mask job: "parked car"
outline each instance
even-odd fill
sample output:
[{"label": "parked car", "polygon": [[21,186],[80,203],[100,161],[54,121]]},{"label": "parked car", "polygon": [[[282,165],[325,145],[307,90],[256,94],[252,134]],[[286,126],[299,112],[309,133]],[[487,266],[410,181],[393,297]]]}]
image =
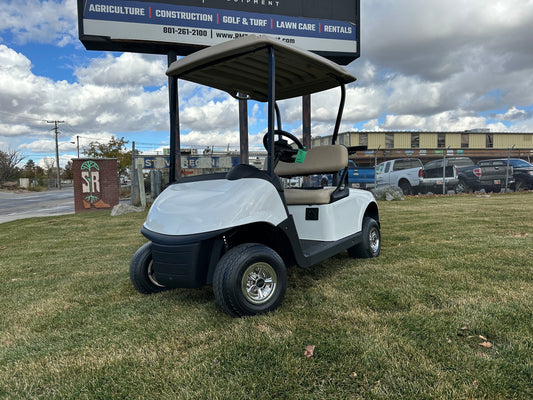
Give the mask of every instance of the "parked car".
[{"label": "parked car", "polygon": [[423,164],[418,158],[401,158],[387,161],[377,165],[376,168],[376,185],[377,187],[390,185],[399,187],[405,195],[413,194],[415,190],[418,190]]},{"label": "parked car", "polygon": [[[458,176],[458,168],[461,167],[474,165],[473,161],[467,157],[447,157],[444,161],[444,158],[431,161],[425,164],[422,171],[422,175],[420,179],[419,190],[423,193],[431,192],[436,193],[443,193],[443,175],[445,178],[445,184],[446,191],[455,189],[459,181]],[[445,172],[443,170],[444,162],[446,162]]]},{"label": "parked car", "polygon": [[[512,177],[515,183],[509,186],[515,191],[529,190],[533,189],[533,165],[530,163],[524,160],[516,158],[511,158],[513,159],[509,159],[509,164],[513,169]],[[507,159],[500,159],[491,161],[496,161],[503,162],[507,165]]]},{"label": "parked car", "polygon": [[499,192],[506,182],[508,176],[507,182],[510,187],[514,184],[513,173],[513,166],[507,167],[506,160],[484,160],[477,163],[478,164],[458,168],[458,183],[456,187],[456,193],[463,193],[477,191],[483,189],[487,192]]}]

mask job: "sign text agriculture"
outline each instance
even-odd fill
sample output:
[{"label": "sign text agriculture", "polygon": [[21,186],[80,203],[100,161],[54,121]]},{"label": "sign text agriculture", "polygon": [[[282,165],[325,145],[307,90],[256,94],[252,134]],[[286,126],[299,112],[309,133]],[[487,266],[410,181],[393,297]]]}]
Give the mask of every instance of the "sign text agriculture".
[{"label": "sign text agriculture", "polygon": [[359,0],[339,0],[334,1],[318,0],[155,0],[151,1],[125,0],[78,0],[80,39],[88,49],[101,50],[132,51],[165,54],[171,49],[184,56],[201,48],[249,34],[265,34],[294,45],[346,63],[359,56]]}]

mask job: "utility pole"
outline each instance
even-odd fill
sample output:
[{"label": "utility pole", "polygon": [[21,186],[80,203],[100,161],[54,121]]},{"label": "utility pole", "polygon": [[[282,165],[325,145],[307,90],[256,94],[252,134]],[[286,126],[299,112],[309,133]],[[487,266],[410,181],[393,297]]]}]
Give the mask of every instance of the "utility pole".
[{"label": "utility pole", "polygon": [[54,121],[46,121],[47,123],[54,124],[55,138],[56,153],[56,157],[57,185],[58,189],[61,190],[60,170],[59,163],[59,159],[58,140],[58,136],[59,132],[58,128],[58,124],[66,122],[64,121],[60,121],[56,120]]}]

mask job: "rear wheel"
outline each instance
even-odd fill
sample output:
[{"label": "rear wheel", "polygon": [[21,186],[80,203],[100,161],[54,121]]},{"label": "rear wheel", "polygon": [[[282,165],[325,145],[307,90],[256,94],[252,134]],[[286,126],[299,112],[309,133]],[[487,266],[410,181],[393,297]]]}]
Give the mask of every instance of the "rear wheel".
[{"label": "rear wheel", "polygon": [[361,243],[348,249],[348,255],[353,258],[371,258],[378,257],[380,253],[381,243],[379,224],[371,217],[365,217],[363,221],[363,230],[362,228],[363,239]]},{"label": "rear wheel", "polygon": [[281,303],[285,294],[287,283],[287,274],[285,265],[282,259],[272,248],[259,244],[243,244],[230,249],[219,261],[215,269],[213,280],[213,288],[216,300],[224,312],[234,317],[267,313],[277,308]]},{"label": "rear wheel", "polygon": [[404,195],[411,195],[412,193],[412,188],[409,182],[405,180],[403,180],[399,182],[399,187],[402,191]]},{"label": "rear wheel", "polygon": [[514,184],[513,187],[515,192],[526,190],[527,186],[523,180],[517,179]]},{"label": "rear wheel", "polygon": [[455,189],[456,193],[471,193],[472,191],[472,189],[468,186],[464,180],[460,179]]},{"label": "rear wheel", "polygon": [[153,266],[151,247],[151,242],[148,242],[139,248],[133,257],[130,263],[130,279],[133,285],[140,293],[149,294],[160,292],[166,290],[164,286],[158,283],[155,277]]}]

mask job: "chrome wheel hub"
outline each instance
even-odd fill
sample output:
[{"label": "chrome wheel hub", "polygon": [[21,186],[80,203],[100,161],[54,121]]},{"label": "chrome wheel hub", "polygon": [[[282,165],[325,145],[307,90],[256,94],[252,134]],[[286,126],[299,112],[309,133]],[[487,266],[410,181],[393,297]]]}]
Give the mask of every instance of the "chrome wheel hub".
[{"label": "chrome wheel hub", "polygon": [[369,234],[369,241],[370,247],[372,252],[375,253],[379,250],[380,244],[380,236],[378,231],[376,228],[372,228]]},{"label": "chrome wheel hub", "polygon": [[251,265],[247,268],[243,275],[241,289],[242,287],[242,292],[246,300],[254,304],[261,304],[266,302],[274,295],[277,285],[277,274],[272,266],[263,262],[259,262]]},{"label": "chrome wheel hub", "polygon": [[153,261],[150,261],[150,262],[147,269],[147,274],[149,281],[153,284],[158,287],[164,287],[164,286],[158,283],[155,277],[155,272],[153,268]]}]

